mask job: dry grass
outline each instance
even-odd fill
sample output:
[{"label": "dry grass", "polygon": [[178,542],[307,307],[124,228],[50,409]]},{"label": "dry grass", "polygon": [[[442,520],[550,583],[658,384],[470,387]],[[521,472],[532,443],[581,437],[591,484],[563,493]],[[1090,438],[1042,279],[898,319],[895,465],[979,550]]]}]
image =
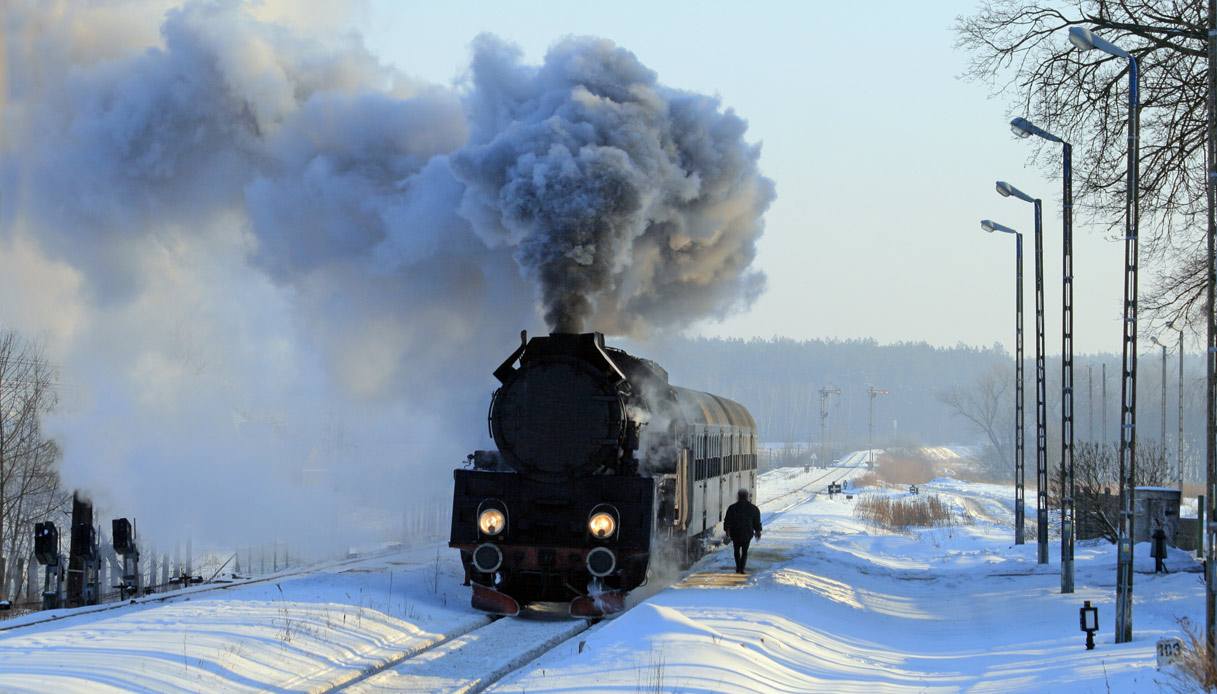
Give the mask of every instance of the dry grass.
[{"label": "dry grass", "polygon": [[952,526],[952,516],[949,507],[934,494],[921,496],[899,497],[872,495],[862,496],[855,506],[854,514],[859,517],[876,523],[890,530],[903,531],[917,527]]},{"label": "dry grass", "polygon": [[872,487],[878,487],[883,486],[883,481],[881,480],[876,472],[869,472],[865,474],[854,478],[851,483],[853,487],[857,488]]},{"label": "dry grass", "polygon": [[1175,671],[1167,684],[1170,690],[1177,692],[1193,692],[1198,690],[1208,692],[1217,691],[1217,664],[1207,654],[1203,628],[1194,624],[1186,618],[1179,618],[1177,621],[1183,633],[1183,651],[1182,660],[1175,665]]},{"label": "dry grass", "polygon": [[[1183,486],[1182,493],[1182,497],[1184,500],[1197,498],[1199,496],[1206,494],[1205,488],[1202,484],[1187,482]],[[1173,483],[1169,486],[1175,486]]]}]

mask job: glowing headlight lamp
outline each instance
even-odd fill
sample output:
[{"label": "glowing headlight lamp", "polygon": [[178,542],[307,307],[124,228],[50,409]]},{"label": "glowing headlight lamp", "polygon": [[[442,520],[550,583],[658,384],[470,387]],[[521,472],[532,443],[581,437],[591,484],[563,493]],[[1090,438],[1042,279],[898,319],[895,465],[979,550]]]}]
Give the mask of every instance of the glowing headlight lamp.
[{"label": "glowing headlight lamp", "polygon": [[484,534],[493,536],[498,535],[502,532],[506,524],[506,517],[502,511],[494,508],[482,510],[478,517],[478,526],[480,531]]},{"label": "glowing headlight lamp", "polygon": [[589,518],[588,524],[588,528],[592,535],[599,539],[606,539],[612,537],[616,530],[616,520],[610,513],[602,511],[594,514]]}]

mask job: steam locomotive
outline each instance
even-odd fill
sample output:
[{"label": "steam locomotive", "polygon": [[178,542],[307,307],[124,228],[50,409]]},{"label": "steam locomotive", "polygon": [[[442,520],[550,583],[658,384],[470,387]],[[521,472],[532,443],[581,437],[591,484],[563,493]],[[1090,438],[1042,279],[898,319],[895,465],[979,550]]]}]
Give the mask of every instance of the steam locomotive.
[{"label": "steam locomotive", "polygon": [[493,374],[501,383],[490,405],[489,426],[497,451],[475,451],[465,469],[456,468],[450,546],[459,550],[476,610],[513,616],[528,602],[568,602],[572,616],[599,617],[623,610],[626,594],[646,581],[650,564],[661,556],[686,566],[703,554],[706,541],[740,488],[755,489],[757,440],[755,422],[746,407],[725,398],[669,385],[667,372],[656,363],[606,346],[601,333],[555,333],[530,340],[522,333],[521,344]]}]

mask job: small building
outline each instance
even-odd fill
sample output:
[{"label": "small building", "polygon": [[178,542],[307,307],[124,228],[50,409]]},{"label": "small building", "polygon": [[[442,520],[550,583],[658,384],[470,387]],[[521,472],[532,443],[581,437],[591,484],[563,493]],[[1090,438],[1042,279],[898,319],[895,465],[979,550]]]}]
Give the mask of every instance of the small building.
[{"label": "small building", "polygon": [[1137,487],[1135,491],[1135,501],[1133,531],[1133,542],[1137,543],[1150,541],[1154,530],[1160,524],[1165,533],[1167,544],[1171,546],[1177,546],[1176,538],[1179,534],[1181,491],[1177,489],[1154,487]]}]

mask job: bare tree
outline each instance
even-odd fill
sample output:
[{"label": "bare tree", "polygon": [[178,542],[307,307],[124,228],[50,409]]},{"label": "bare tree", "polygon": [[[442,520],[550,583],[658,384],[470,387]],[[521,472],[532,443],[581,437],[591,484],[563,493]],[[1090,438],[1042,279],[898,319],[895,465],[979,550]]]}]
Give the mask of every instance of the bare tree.
[{"label": "bare tree", "polygon": [[1005,463],[1013,458],[1013,405],[1007,393],[1010,389],[1011,374],[1009,367],[993,366],[981,373],[971,387],[955,386],[949,390],[938,394],[936,398],[950,409],[953,415],[962,417],[969,421],[978,432],[984,434],[988,442],[989,451],[986,458],[992,468],[991,472],[1000,472],[1002,477],[1009,475],[1010,469]]},{"label": "bare tree", "polygon": [[[1118,515],[1120,506],[1117,492],[1119,481],[1118,459],[1115,446],[1082,441],[1076,445],[1074,452],[1074,495],[1079,538],[1102,537],[1113,543],[1117,542]],[[1137,466],[1134,484],[1138,486],[1157,486],[1170,484],[1171,472],[1164,448],[1159,441],[1138,442],[1136,459]],[[1049,474],[1049,500],[1055,502],[1061,498],[1058,468]]]},{"label": "bare tree", "polygon": [[[1127,61],[1098,51],[1080,52],[1067,41],[1067,30],[1075,25],[1095,30],[1136,57],[1141,73],[1140,189],[1143,257],[1154,260],[1157,278],[1141,305],[1150,312],[1186,316],[1201,313],[1204,307],[1206,78],[1206,4],[1198,0],[1066,0],[1054,3],[1020,0],[996,0],[983,4],[975,15],[956,18],[957,46],[972,54],[966,77],[992,86],[994,93],[1009,100],[1012,115],[1023,116],[1075,145],[1075,206],[1114,229],[1123,221],[1126,180]],[[1034,138],[1036,163],[1050,171],[1060,171],[1059,146]]]},{"label": "bare tree", "polygon": [[46,437],[42,429],[42,418],[56,407],[55,371],[46,358],[42,343],[30,341],[14,331],[0,331],[0,594],[8,590],[13,558],[27,556],[31,550],[33,522],[47,518],[55,510],[64,508],[71,499],[59,489],[57,470],[60,453],[55,441]]}]

